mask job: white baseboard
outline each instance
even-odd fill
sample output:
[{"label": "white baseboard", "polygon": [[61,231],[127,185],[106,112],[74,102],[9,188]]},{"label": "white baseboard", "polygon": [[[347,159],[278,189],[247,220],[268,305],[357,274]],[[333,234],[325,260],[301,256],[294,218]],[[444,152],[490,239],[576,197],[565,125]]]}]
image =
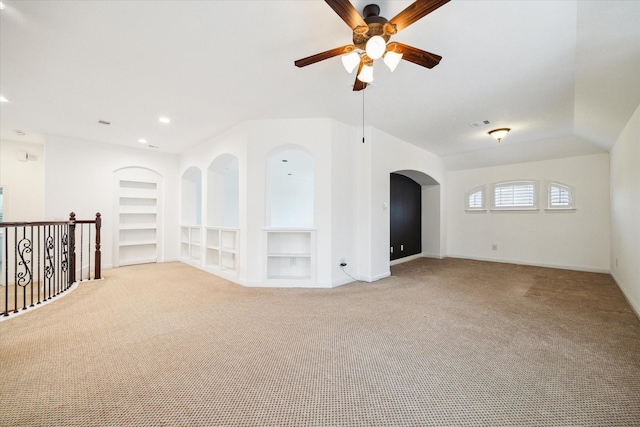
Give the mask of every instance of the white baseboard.
[{"label": "white baseboard", "polygon": [[637,302],[630,298],[630,295],[626,289],[622,284],[621,286],[621,281],[617,278],[614,272],[612,270],[611,275],[619,289],[620,289],[626,300],[629,304],[635,313],[637,318],[640,320],[640,302]]},{"label": "white baseboard", "polygon": [[524,265],[548,268],[561,269],[588,272],[610,274],[610,270],[607,268],[596,268],[585,266],[576,266],[556,264],[538,263],[519,260],[513,260],[494,258],[487,258],[456,254],[448,254],[447,257],[491,262]]},{"label": "white baseboard", "polygon": [[423,256],[422,254],[415,254],[413,255],[412,255],[401,258],[391,261],[390,262],[390,266],[391,266],[411,261],[424,257]]}]

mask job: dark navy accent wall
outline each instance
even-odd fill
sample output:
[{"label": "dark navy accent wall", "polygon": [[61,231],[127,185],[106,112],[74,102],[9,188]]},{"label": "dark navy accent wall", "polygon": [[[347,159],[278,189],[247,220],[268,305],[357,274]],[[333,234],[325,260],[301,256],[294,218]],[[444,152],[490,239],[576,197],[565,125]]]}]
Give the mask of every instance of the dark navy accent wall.
[{"label": "dark navy accent wall", "polygon": [[422,189],[420,185],[411,179],[402,175],[390,173],[390,244],[393,249],[393,253],[390,253],[390,261],[408,256],[422,253],[421,244],[422,237],[421,228],[422,207],[421,196]]}]

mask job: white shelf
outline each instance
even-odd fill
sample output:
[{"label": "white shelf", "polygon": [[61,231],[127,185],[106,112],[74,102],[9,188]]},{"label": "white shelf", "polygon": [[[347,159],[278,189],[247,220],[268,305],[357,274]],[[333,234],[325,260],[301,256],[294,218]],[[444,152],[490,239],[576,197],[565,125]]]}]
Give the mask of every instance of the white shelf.
[{"label": "white shelf", "polygon": [[124,246],[133,246],[152,245],[156,246],[156,241],[154,240],[152,241],[135,241],[125,242],[121,242],[119,246],[123,247]]},{"label": "white shelf", "polygon": [[266,272],[266,280],[313,280],[315,275],[315,230],[309,229],[270,229],[265,231],[266,253],[267,257]]},{"label": "white shelf", "polygon": [[129,224],[120,224],[119,227],[120,230],[140,230],[157,229],[157,227],[156,223],[133,223]]},{"label": "white shelf", "polygon": [[158,210],[158,183],[149,181],[128,179],[121,179],[117,181],[118,190],[117,199],[117,208],[119,224],[116,229],[118,257],[118,265],[130,265],[134,264],[156,262],[158,247],[158,232],[157,228]]},{"label": "white shelf", "polygon": [[202,226],[184,225],[181,228],[180,234],[181,246],[180,255],[182,259],[193,262],[200,262],[202,257],[201,252],[202,248],[201,241]]},{"label": "white shelf", "polygon": [[238,259],[237,261],[238,247],[238,240],[239,230],[230,228],[218,227],[206,227],[206,254],[205,265],[210,268],[237,273]]}]

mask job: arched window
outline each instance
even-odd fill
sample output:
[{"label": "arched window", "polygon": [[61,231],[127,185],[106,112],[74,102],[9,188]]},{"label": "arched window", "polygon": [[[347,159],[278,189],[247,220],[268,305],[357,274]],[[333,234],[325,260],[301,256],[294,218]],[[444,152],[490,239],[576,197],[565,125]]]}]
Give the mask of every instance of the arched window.
[{"label": "arched window", "polygon": [[566,210],[575,208],[574,193],[573,187],[557,182],[549,182],[547,186],[547,198],[548,204],[547,208],[550,209]]},{"label": "arched window", "polygon": [[485,186],[484,185],[475,188],[467,192],[465,196],[465,210],[486,210],[486,203]]}]

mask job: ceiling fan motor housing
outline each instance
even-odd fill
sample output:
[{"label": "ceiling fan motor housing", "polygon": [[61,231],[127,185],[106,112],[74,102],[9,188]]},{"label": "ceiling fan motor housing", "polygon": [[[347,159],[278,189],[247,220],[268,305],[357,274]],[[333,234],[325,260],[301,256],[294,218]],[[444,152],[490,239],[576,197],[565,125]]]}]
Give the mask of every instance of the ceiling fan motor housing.
[{"label": "ceiling fan motor housing", "polygon": [[368,26],[368,31],[364,34],[354,31],[353,36],[353,44],[359,49],[365,50],[367,41],[372,37],[377,35],[383,37],[386,43],[395,32],[391,30],[392,25],[385,25],[389,22],[386,18],[379,16],[380,10],[379,6],[375,4],[369,4],[363,10],[363,16],[364,20]]}]

